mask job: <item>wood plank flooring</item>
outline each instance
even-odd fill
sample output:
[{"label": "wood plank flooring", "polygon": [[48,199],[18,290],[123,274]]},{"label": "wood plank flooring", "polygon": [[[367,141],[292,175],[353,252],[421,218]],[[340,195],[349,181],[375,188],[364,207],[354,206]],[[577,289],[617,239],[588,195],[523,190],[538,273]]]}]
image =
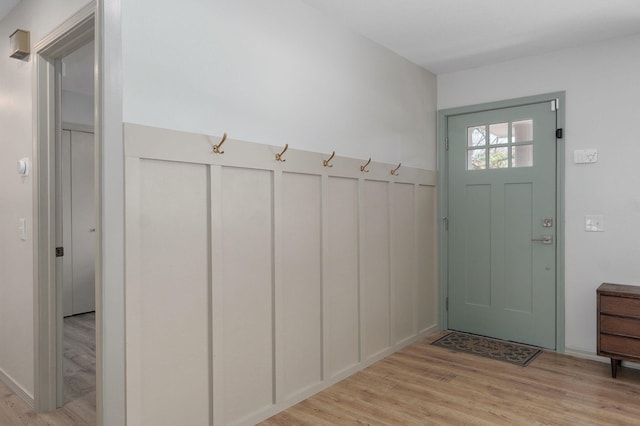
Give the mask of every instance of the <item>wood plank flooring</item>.
[{"label": "wood plank flooring", "polygon": [[96,424],[95,377],[95,313],[91,313],[65,318],[64,323],[64,357],[63,364],[65,380],[65,405],[60,409],[46,413],[36,413],[20,398],[0,381],[0,426],[83,426]]},{"label": "wood plank flooring", "polygon": [[96,351],[95,328],[95,312],[68,317],[64,319],[64,355],[63,362],[65,403],[69,405],[79,414],[88,421],[95,423],[96,407]]},{"label": "wood plank flooring", "polygon": [[440,333],[408,347],[262,423],[266,426],[277,425],[343,425],[356,424],[379,425],[428,425],[432,424],[453,425],[531,425],[542,424],[565,425],[640,425],[640,371],[624,368],[619,371],[617,380],[611,378],[609,364],[548,352],[541,353],[527,368],[432,346],[429,343],[444,334]]},{"label": "wood plank flooring", "polygon": [[[542,424],[565,425],[636,425],[640,423],[640,371],[627,368],[619,370],[617,379],[610,378],[610,365],[545,351],[526,368],[432,346],[430,342],[443,334],[439,334],[410,346],[262,423],[266,425],[343,425],[358,424],[381,425],[427,425],[432,424],[455,425],[497,425],[504,424],[531,425]],[[79,379],[73,379],[75,389],[67,394],[83,389],[89,392],[54,412],[37,414],[0,382],[0,425],[67,426],[95,424],[95,391],[85,387],[82,373]],[[73,362],[69,368],[76,369],[83,357],[70,349],[68,355]]]}]

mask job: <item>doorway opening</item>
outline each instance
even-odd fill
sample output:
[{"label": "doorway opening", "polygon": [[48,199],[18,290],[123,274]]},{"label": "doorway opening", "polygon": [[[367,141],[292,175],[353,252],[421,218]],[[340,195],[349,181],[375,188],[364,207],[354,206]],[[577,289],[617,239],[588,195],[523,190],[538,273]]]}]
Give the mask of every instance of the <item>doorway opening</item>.
[{"label": "doorway opening", "polygon": [[564,127],[564,91],[536,96],[439,111],[439,163],[440,177],[439,187],[442,224],[440,230],[441,288],[441,323],[445,329],[453,329],[541,346],[564,352],[564,141],[556,129]]},{"label": "doorway opening", "polygon": [[[89,423],[95,423],[100,402],[95,393],[100,387],[100,375],[95,372],[100,369],[100,306],[101,290],[99,277],[100,263],[100,228],[98,215],[100,147],[99,132],[94,132],[94,122],[99,115],[99,76],[96,71],[99,57],[94,50],[96,5],[89,3],[34,46],[36,78],[36,115],[34,151],[34,209],[35,285],[34,294],[35,360],[34,401],[36,411],[51,411],[72,401]],[[87,314],[82,321],[75,321],[81,318],[70,315]]]},{"label": "doorway opening", "polygon": [[64,248],[64,255],[60,260],[62,264],[62,282],[56,286],[62,291],[62,313],[63,319],[62,348],[63,404],[73,402],[85,412],[95,411],[96,387],[95,296],[95,179],[94,92],[94,42],[91,41],[59,60],[62,132],[56,148],[56,166],[60,178],[57,187],[58,244]]}]

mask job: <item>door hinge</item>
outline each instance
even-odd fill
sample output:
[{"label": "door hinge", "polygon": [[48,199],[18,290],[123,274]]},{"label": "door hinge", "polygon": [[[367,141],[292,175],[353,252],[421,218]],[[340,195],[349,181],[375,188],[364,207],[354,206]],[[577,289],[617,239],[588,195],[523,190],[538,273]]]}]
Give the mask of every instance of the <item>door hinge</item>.
[{"label": "door hinge", "polygon": [[444,217],[446,218],[443,218],[443,222],[445,227],[445,230],[448,230],[449,228],[449,222],[448,217]]},{"label": "door hinge", "polygon": [[445,139],[445,150],[448,151],[449,147],[449,141],[447,136]]},{"label": "door hinge", "polygon": [[562,139],[563,137],[563,128],[560,128],[556,129],[556,139]]},{"label": "door hinge", "polygon": [[449,309],[449,299],[447,296],[445,299],[445,310],[448,311]]},{"label": "door hinge", "polygon": [[552,100],[551,103],[551,111],[556,111],[560,109],[559,100],[557,97],[556,99]]},{"label": "door hinge", "polygon": [[63,257],[64,255],[64,248],[62,247],[56,247],[55,250],[55,257]]}]

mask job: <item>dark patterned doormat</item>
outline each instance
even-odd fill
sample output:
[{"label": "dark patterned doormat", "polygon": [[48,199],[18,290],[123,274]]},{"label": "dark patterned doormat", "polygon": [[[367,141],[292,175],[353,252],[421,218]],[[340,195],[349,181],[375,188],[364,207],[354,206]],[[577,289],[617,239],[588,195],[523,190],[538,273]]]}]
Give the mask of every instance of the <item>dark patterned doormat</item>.
[{"label": "dark patterned doormat", "polygon": [[526,366],[542,352],[540,348],[485,337],[476,335],[458,332],[450,332],[450,333],[433,342],[432,345],[454,350],[473,354],[522,366]]}]

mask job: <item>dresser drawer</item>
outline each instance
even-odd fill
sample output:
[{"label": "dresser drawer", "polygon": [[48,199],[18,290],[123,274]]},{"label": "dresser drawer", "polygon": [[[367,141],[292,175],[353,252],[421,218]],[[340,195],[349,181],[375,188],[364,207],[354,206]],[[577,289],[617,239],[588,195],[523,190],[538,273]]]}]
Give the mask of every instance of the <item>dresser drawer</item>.
[{"label": "dresser drawer", "polygon": [[640,340],[632,338],[602,334],[600,336],[600,352],[611,354],[617,354],[629,357],[635,357],[637,358],[640,353]]},{"label": "dresser drawer", "polygon": [[640,318],[640,299],[600,295],[600,313],[613,313],[619,315],[625,315]]},{"label": "dresser drawer", "polygon": [[600,316],[600,332],[629,336],[640,338],[640,319],[616,317],[602,314]]}]

